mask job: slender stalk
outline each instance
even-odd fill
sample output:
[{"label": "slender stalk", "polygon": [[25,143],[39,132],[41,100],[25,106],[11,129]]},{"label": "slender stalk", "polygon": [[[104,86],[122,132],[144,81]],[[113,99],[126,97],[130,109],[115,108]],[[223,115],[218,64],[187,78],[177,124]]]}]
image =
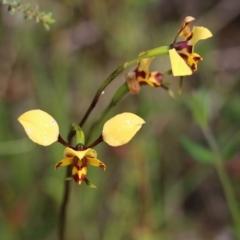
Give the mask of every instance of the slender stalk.
[{"label": "slender stalk", "polygon": [[240,213],[237,199],[236,198],[230,179],[227,174],[224,167],[222,157],[217,143],[209,127],[203,127],[202,130],[205,137],[211,149],[215,156],[215,166],[222,186],[227,202],[232,218],[233,222],[234,222],[236,235],[238,240],[240,240]]},{"label": "slender stalk", "polygon": [[58,138],[58,142],[65,146],[66,147],[71,147],[59,134]]},{"label": "slender stalk", "polygon": [[[125,65],[127,64],[123,64],[114,71],[101,85],[95,95],[91,103],[83,117],[79,124],[80,127],[82,128],[87,119],[92,111],[95,107],[102,93],[107,86],[125,69]],[[69,132],[68,137],[68,138],[72,138],[74,135],[74,130],[73,130]]]},{"label": "slender stalk", "polygon": [[[65,180],[64,185],[64,190],[61,204],[60,208],[59,223],[59,240],[65,240],[66,224],[67,212],[67,208],[69,200],[70,190],[70,181]],[[65,178],[69,177],[71,174],[71,167],[67,165]],[[72,137],[74,136],[68,136],[68,144],[70,145],[72,141]],[[71,131],[70,129],[69,133]]]},{"label": "slender stalk", "polygon": [[[69,199],[70,191],[70,181],[68,181],[66,180],[64,184],[64,191],[61,205],[60,209],[59,224],[59,240],[63,240],[65,239],[66,225],[67,211],[67,207]],[[68,166],[66,169],[66,178],[70,176],[71,174],[71,168]]]},{"label": "slender stalk", "polygon": [[89,107],[79,124],[82,127],[86,121],[89,115],[96,105],[103,91],[112,81],[113,80],[125,69],[124,64],[118,68],[105,80],[96,93]]}]

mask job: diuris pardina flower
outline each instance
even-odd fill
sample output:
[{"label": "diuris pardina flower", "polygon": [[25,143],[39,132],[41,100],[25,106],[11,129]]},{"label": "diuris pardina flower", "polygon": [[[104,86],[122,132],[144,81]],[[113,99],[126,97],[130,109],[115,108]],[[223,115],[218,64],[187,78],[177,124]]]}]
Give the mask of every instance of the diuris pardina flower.
[{"label": "diuris pardina flower", "polygon": [[[164,75],[160,72],[156,72],[158,71],[151,72],[149,71],[149,67],[153,59],[154,58],[147,58],[140,60],[138,63],[138,67],[132,72],[127,73],[126,76],[126,81],[128,85],[129,89],[132,94],[138,94],[138,93],[140,90],[141,85],[148,85],[152,87],[158,87],[161,85],[163,76]],[[139,56],[143,54],[142,52]]]},{"label": "diuris pardina flower", "polygon": [[[85,147],[82,142],[75,147],[73,147],[67,144],[62,138],[59,133],[59,128],[57,123],[53,117],[47,113],[41,110],[30,110],[19,117],[18,119],[24,128],[29,138],[36,143],[40,145],[47,146],[55,142],[58,142],[66,146],[64,153],[64,159],[63,159],[55,165],[55,168],[62,166],[72,165],[72,177],[79,185],[84,181],[91,187],[96,187],[86,178],[87,172],[87,165],[99,167],[105,170],[106,168],[105,164],[98,160],[96,151],[89,147]],[[143,119],[136,115],[131,113],[123,113],[117,115],[109,120],[105,123],[101,135],[97,140],[103,141],[112,146],[119,146],[125,144],[130,141],[139,130],[145,122]],[[84,139],[84,134],[80,128],[81,134],[76,134],[76,138],[81,135]]]},{"label": "diuris pardina flower", "polygon": [[172,68],[172,72],[174,76],[180,76],[191,75],[193,71],[197,71],[197,64],[202,58],[199,54],[195,53],[194,50],[195,45],[198,41],[206,39],[211,37],[212,33],[206,28],[202,27],[194,26],[191,32],[190,25],[195,19],[193,17],[188,16],[184,20],[179,30],[176,38],[178,37],[182,37],[184,41],[175,42],[171,45],[171,49],[169,51],[170,60]]},{"label": "diuris pardina flower", "polygon": [[72,172],[72,176],[75,181],[79,184],[81,184],[83,180],[84,181],[89,182],[86,178],[87,172],[87,166],[88,164],[94,166],[102,168],[105,171],[106,167],[104,163],[97,159],[97,154],[95,150],[90,148],[81,151],[77,151],[67,147],[64,151],[64,159],[57,163],[55,166],[56,169],[62,166],[73,165]]}]

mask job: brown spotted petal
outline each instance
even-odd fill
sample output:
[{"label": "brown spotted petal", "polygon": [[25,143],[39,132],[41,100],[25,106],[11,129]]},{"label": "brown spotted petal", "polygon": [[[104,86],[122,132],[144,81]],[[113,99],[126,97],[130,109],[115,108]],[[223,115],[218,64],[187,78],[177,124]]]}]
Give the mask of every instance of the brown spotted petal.
[{"label": "brown spotted petal", "polygon": [[70,165],[74,162],[74,157],[68,157],[70,158],[66,158],[60,161],[55,165],[55,169],[57,169],[59,167]]},{"label": "brown spotted petal", "polygon": [[147,77],[144,79],[139,79],[140,86],[141,85],[146,84],[152,87],[159,87],[162,83],[163,78],[163,74],[159,72],[153,72],[149,73]]},{"label": "brown spotted petal", "polygon": [[77,160],[72,169],[72,176],[76,183],[81,184],[84,180],[87,174],[87,167],[84,161],[80,160]]},{"label": "brown spotted petal", "polygon": [[197,63],[202,60],[202,57],[196,53],[192,53],[194,54],[191,54],[188,58],[187,62],[189,66],[190,66],[193,71],[196,71],[197,69]]},{"label": "brown spotted petal", "polygon": [[202,58],[199,54],[195,53],[189,54],[185,54],[179,53],[180,56],[185,60],[187,64],[192,70],[192,71],[196,71],[197,70],[197,66],[198,62],[202,60]]},{"label": "brown spotted petal", "polygon": [[99,167],[103,169],[104,170],[106,170],[106,165],[99,160],[95,158],[87,157],[86,156],[86,160],[87,164],[97,167]]}]

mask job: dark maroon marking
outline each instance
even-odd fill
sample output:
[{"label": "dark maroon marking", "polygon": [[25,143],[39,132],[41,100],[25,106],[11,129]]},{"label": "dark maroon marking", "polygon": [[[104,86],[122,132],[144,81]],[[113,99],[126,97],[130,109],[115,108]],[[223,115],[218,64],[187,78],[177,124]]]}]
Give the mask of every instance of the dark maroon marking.
[{"label": "dark maroon marking", "polygon": [[195,65],[194,63],[190,66],[193,71],[196,71],[196,63]]},{"label": "dark maroon marking", "polygon": [[157,86],[161,85],[163,78],[163,74],[160,72],[157,73],[157,75],[156,73],[154,77],[155,79],[158,84],[155,85],[155,82],[154,85],[155,87],[159,87]]},{"label": "dark maroon marking", "polygon": [[82,160],[83,165],[86,166],[87,166],[87,157],[84,157]]},{"label": "dark maroon marking", "polygon": [[[84,157],[82,160],[79,160],[77,157],[76,160],[74,163],[74,165],[77,169],[79,171],[83,169],[83,167],[87,167],[86,161]],[[78,161],[81,161],[81,166],[78,165]]]},{"label": "dark maroon marking", "polygon": [[170,45],[171,48],[175,48],[177,50],[175,51],[180,51],[186,49],[186,50],[188,53],[192,53],[193,47],[192,45],[189,45],[188,41],[179,41],[181,42],[177,42],[175,43]]},{"label": "dark maroon marking", "polygon": [[83,169],[83,167],[86,167],[86,165],[84,165],[84,164],[80,166],[76,164],[75,166],[77,169],[79,171]]},{"label": "dark maroon marking", "polygon": [[178,51],[182,50],[188,47],[188,42],[186,41],[179,41],[181,42],[176,42],[170,45],[171,48],[174,48]]},{"label": "dark maroon marking", "polygon": [[188,40],[192,39],[193,35],[193,33],[191,33],[186,39],[186,41],[190,41]]},{"label": "dark maroon marking", "polygon": [[102,163],[100,163],[99,166],[101,168],[104,170],[105,170],[106,166]]},{"label": "dark maroon marking", "polygon": [[140,71],[136,70],[135,73],[136,71],[136,75],[137,79],[139,77],[141,77],[145,79],[147,75],[148,74],[144,71]]},{"label": "dark maroon marking", "polygon": [[79,180],[82,182],[86,177],[86,175],[84,174],[82,174]]},{"label": "dark maroon marking", "polygon": [[139,81],[140,86],[147,85],[149,84],[145,81]]},{"label": "dark maroon marking", "polygon": [[193,46],[192,45],[188,45],[188,47],[186,49],[187,52],[191,54],[193,51]]},{"label": "dark maroon marking", "polygon": [[57,168],[61,166],[62,164],[62,162],[59,162],[58,165],[57,163],[55,168]]},{"label": "dark maroon marking", "polygon": [[193,60],[196,62],[192,64],[191,67],[192,70],[195,71],[198,69],[196,68],[198,61],[202,60],[202,58],[200,57],[196,57],[198,56],[194,57]]},{"label": "dark maroon marking", "polygon": [[188,55],[181,53],[178,54],[185,60],[187,60],[188,59]]},{"label": "dark maroon marking", "polygon": [[[152,76],[155,80],[155,82],[152,82],[153,86],[155,87],[159,87],[161,85],[163,77],[163,74],[160,72],[156,72],[158,73],[150,73],[147,78],[148,79]],[[141,86],[144,85],[150,85],[145,81],[139,81],[139,83]]]},{"label": "dark maroon marking", "polygon": [[76,167],[78,171],[82,170],[82,166],[75,165],[75,167]]},{"label": "dark maroon marking", "polygon": [[83,173],[79,179],[79,175],[78,174],[74,174],[72,177],[74,178],[75,182],[79,183],[80,181],[80,183],[85,179],[86,175],[84,174]]},{"label": "dark maroon marking", "polygon": [[74,167],[77,163],[79,159],[75,156],[73,162]]},{"label": "dark maroon marking", "polygon": [[79,178],[78,174],[75,174],[72,176],[76,183],[77,182],[78,183],[80,179]]},{"label": "dark maroon marking", "polygon": [[197,62],[201,60],[203,59],[201,57],[197,57],[197,56],[192,59]]}]

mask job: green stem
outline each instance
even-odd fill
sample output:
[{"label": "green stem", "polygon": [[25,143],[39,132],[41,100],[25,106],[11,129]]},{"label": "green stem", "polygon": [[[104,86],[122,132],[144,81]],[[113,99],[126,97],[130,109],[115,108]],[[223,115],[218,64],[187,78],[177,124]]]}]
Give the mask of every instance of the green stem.
[{"label": "green stem", "polygon": [[[60,209],[59,224],[59,240],[65,240],[66,226],[67,212],[67,208],[69,200],[70,190],[70,181],[66,181],[65,179],[64,186],[64,191],[61,205]],[[67,166],[66,171],[66,178],[70,176],[71,174],[71,170],[70,166]]]},{"label": "green stem", "polygon": [[90,129],[90,130],[88,134],[85,135],[88,136],[87,142],[88,141],[90,140],[92,135],[97,128],[101,123],[104,118],[113,107],[129,92],[129,89],[126,83],[123,83],[116,92],[108,106],[105,109],[102,113],[100,117],[98,118]]},{"label": "green stem", "polygon": [[[63,195],[61,204],[60,208],[59,225],[59,240],[65,240],[66,227],[67,211],[67,207],[68,205],[71,188],[70,187],[70,181],[66,181],[66,177],[67,179],[71,174],[71,166],[67,166],[66,171],[64,186]],[[68,140],[68,144],[71,145],[72,140],[72,136],[71,138],[69,134]]]},{"label": "green stem", "polygon": [[163,46],[153,49],[147,51],[142,54],[137,58],[127,62],[124,64],[126,68],[139,61],[145,58],[156,57],[162,55],[167,55],[170,48],[169,46]]},{"label": "green stem", "polygon": [[229,177],[226,172],[223,164],[223,160],[218,146],[216,140],[215,140],[210,128],[208,127],[203,127],[202,130],[205,137],[211,149],[215,156],[215,166],[222,186],[227,202],[235,227],[235,229],[236,235],[238,240],[240,240],[240,213],[238,205],[238,201],[236,199],[234,191]]},{"label": "green stem", "polygon": [[102,93],[107,86],[125,69],[125,64],[123,64],[114,71],[101,85],[95,95],[87,111],[80,122],[79,125],[82,127],[86,121],[92,110],[93,110],[97,103]]}]

